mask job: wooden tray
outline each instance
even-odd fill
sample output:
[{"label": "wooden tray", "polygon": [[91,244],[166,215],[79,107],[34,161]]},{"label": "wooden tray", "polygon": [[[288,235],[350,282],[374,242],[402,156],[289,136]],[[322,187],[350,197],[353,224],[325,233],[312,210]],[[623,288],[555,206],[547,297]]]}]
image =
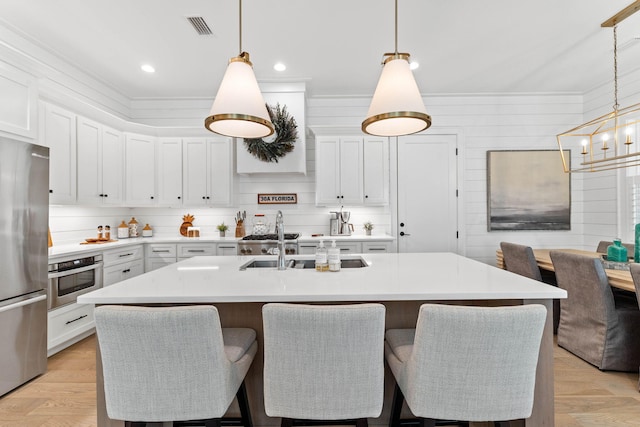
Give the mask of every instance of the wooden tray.
[{"label": "wooden tray", "polygon": [[82,242],[79,244],[101,244],[106,243],[115,242],[118,240],[108,239],[110,240],[104,239],[90,238],[85,241],[86,242]]}]

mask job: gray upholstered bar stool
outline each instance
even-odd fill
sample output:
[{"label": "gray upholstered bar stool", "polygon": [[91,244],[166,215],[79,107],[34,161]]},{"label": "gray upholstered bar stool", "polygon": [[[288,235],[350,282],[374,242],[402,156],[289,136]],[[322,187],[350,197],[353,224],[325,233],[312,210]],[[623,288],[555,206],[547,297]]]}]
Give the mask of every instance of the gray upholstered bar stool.
[{"label": "gray upholstered bar stool", "polygon": [[271,417],[282,417],[282,426],[308,423],[329,422],[333,424],[355,424],[360,427],[368,426],[367,419],[377,417],[381,414],[383,402],[384,363],[384,337],[385,307],[380,304],[328,305],[268,304],[263,307],[264,345],[264,397],[266,414]]},{"label": "gray upholstered bar stool", "polygon": [[396,380],[396,384],[389,427],[400,426],[400,414],[404,399],[413,415],[420,418],[422,426],[436,426],[436,420],[460,420],[476,422],[496,421],[506,426],[509,420],[528,418],[532,412],[537,362],[546,315],[546,308],[541,305],[527,305],[504,307],[477,307],[424,304],[420,308],[416,329],[391,329],[386,332],[385,353],[386,359]]},{"label": "gray upholstered bar stool", "polygon": [[143,425],[147,422],[161,422],[199,420],[206,426],[219,426],[223,416],[236,396],[241,410],[242,426],[253,427],[244,385],[244,378],[257,351],[256,332],[251,328],[221,328],[218,310],[213,306],[157,307],[115,306],[102,306],[95,309],[96,330],[102,361],[107,415],[112,419],[125,420],[125,425]]}]

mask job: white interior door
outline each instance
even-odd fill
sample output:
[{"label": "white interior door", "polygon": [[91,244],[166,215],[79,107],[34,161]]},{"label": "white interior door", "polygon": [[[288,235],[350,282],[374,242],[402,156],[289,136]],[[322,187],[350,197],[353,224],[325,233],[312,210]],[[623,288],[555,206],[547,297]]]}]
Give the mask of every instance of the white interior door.
[{"label": "white interior door", "polygon": [[456,153],[457,139],[456,135],[412,135],[398,138],[398,180],[397,184],[398,206],[397,227],[399,252],[457,252],[458,247],[457,232],[457,164]]}]

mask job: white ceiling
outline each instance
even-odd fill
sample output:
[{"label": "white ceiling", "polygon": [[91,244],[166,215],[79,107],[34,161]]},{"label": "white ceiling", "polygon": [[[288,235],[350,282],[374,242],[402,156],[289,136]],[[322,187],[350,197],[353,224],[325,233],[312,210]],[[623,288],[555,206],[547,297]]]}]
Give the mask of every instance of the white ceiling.
[{"label": "white ceiling", "polygon": [[[422,93],[584,92],[613,78],[613,30],[599,25],[629,4],[632,0],[399,0],[399,51],[407,52],[421,65],[414,73]],[[230,57],[238,55],[238,1],[232,0],[0,0],[0,22],[112,87],[128,98],[213,98]],[[382,55],[394,49],[394,0],[243,0],[243,50],[250,52],[258,81],[305,79],[309,96],[372,95],[380,72]],[[626,42],[640,35],[640,12],[619,24],[619,72],[623,74],[640,70],[640,42]],[[186,16],[203,16],[213,31],[214,36],[198,36]],[[152,63],[157,71],[152,76],[139,70],[142,63]],[[274,71],[273,66],[279,60],[289,67],[283,72]]]}]

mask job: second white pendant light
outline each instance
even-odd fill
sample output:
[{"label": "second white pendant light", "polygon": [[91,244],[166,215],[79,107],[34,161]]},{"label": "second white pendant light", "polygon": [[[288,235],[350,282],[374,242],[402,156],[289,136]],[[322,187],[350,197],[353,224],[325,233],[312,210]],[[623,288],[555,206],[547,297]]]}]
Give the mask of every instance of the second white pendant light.
[{"label": "second white pendant light", "polygon": [[398,16],[398,0],[395,0],[395,53],[384,53],[383,69],[366,117],[361,126],[363,133],[379,136],[398,136],[416,133],[431,127],[431,118],[427,113],[417,84],[410,68],[408,53],[399,53],[397,48]]}]

